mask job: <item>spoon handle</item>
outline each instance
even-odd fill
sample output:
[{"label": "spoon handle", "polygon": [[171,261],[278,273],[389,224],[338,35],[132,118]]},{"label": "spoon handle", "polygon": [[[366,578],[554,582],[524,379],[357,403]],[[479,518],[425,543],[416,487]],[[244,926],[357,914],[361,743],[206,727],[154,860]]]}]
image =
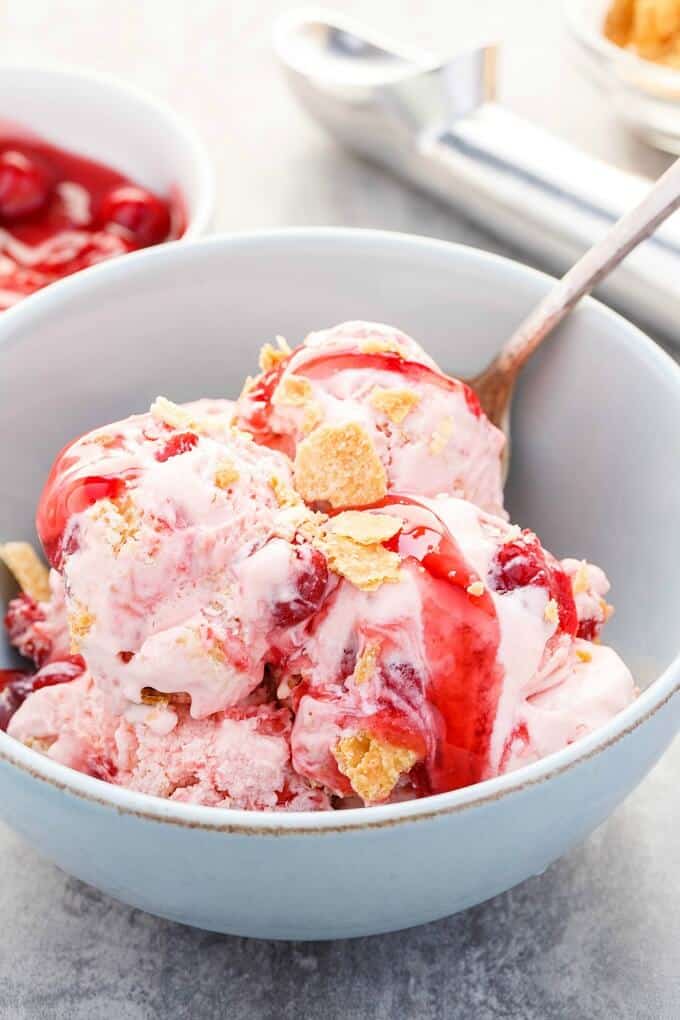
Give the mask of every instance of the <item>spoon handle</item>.
[{"label": "spoon handle", "polygon": [[583,296],[587,294],[623,260],[638,244],[653,233],[680,205],[680,159],[677,159],[652,187],[641,203],[617,221],[610,231],[585,254],[560,280],[519,326],[510,337],[495,360],[495,370],[515,375],[541,342],[562,320]]}]

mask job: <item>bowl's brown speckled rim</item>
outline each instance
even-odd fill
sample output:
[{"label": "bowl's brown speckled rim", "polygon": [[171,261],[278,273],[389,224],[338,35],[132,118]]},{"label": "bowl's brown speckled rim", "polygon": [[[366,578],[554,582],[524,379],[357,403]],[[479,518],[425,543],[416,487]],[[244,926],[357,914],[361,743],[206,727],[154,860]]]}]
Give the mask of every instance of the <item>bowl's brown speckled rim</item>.
[{"label": "bowl's brown speckled rim", "polygon": [[[635,739],[642,727],[663,708],[669,708],[680,691],[680,653],[666,670],[643,691],[634,702],[606,724],[565,749],[514,772],[466,788],[413,801],[333,812],[260,812],[182,804],[125,789],[82,774],[59,764],[0,732],[0,761],[68,797],[75,797],[99,809],[108,809],[146,821],[239,836],[306,836],[343,833],[390,828],[398,825],[425,821],[480,808],[555,779],[626,739]],[[358,244],[382,239],[402,245],[453,250],[462,246],[411,235],[344,228],[292,228],[280,230],[216,236],[182,244],[182,249],[218,247],[226,242],[245,246],[267,240],[293,244],[297,241],[351,239]],[[56,311],[64,299],[84,286],[98,286],[106,274],[111,282],[134,271],[136,262],[174,258],[173,245],[131,254],[118,261],[94,267],[50,287],[5,313],[0,326],[0,344],[12,340],[12,325],[40,303],[44,309],[53,304]],[[606,307],[599,304],[600,313],[613,318],[657,370],[674,375],[680,393],[680,368],[666,353],[635,327]],[[500,256],[465,247],[467,256],[501,264],[512,271],[545,280],[547,275]]]}]

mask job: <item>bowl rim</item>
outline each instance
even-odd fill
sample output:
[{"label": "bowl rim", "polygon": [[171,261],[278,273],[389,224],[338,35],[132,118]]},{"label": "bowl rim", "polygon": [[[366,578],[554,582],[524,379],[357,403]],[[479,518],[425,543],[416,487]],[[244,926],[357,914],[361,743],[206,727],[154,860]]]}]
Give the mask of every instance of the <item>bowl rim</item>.
[{"label": "bowl rim", "polygon": [[36,64],[9,60],[0,61],[0,77],[6,72],[25,74],[30,77],[52,78],[78,81],[84,91],[89,83],[94,82],[146,109],[173,134],[179,137],[182,147],[189,155],[196,177],[196,198],[193,210],[187,209],[187,227],[178,241],[193,240],[205,234],[211,226],[216,204],[216,172],[205,143],[190,121],[180,117],[168,103],[139,87],[124,80],[109,72],[76,66],[61,62]]},{"label": "bowl rim", "polygon": [[[518,770],[459,790],[406,802],[326,812],[247,811],[239,809],[182,804],[113,785],[78,772],[47,757],[0,732],[0,761],[70,796],[141,819],[195,829],[242,835],[298,836],[378,829],[445,816],[484,806],[542,784],[592,758],[627,737],[669,703],[680,690],[680,649],[672,663],[626,708],[601,727],[567,747]],[[167,244],[144,250],[81,271],[27,298],[0,315],[0,358],[3,346],[12,344],[14,329],[70,304],[80,291],[96,294],[101,287],[115,287],[119,281],[157,263],[187,262],[199,254],[228,249],[238,252],[263,246],[291,250],[311,243],[401,249],[492,266],[511,277],[530,277],[546,285],[555,278],[514,260],[479,249],[432,238],[389,231],[328,227],[294,227],[238,233],[224,233],[182,244]],[[674,379],[680,395],[680,366],[661,348],[625,318],[591,297],[584,301],[617,328],[622,342],[638,350],[651,367]]]}]

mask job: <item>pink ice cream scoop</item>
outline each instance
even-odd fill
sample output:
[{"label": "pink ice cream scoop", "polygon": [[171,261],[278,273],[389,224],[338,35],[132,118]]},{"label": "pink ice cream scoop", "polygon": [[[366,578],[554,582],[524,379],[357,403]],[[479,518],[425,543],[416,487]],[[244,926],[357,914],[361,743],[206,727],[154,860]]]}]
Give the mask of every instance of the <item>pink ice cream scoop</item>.
[{"label": "pink ice cream scoop", "polygon": [[154,705],[131,706],[122,717],[110,712],[107,698],[86,672],[66,683],[39,688],[10,719],[9,734],[40,750],[54,760],[95,777],[142,792],[183,802],[248,809],[318,810],[330,807],[328,795],[296,774],[290,763],[291,716],[289,710],[257,700],[198,721],[191,717],[186,707],[158,699]]},{"label": "pink ice cream scoop", "polygon": [[533,533],[508,524],[502,506],[500,455],[504,437],[485,418],[472,391],[444,375],[413,340],[390,327],[350,323],[310,336],[299,349],[264,347],[261,377],[247,384],[238,404],[207,400],[179,406],[159,397],[149,412],[96,430],[71,443],[57,458],[38,506],[37,528],[53,571],[42,579],[39,599],[25,593],[11,602],[6,621],[10,641],[39,668],[32,674],[12,670],[0,675],[0,727],[61,763],[143,793],[199,804],[262,810],[318,810],[440,793],[478,782],[565,747],[618,712],[636,696],[631,675],[616,653],[595,641],[610,614],[607,579],[599,568],[574,560],[556,561]]},{"label": "pink ice cream scoop", "polygon": [[288,511],[280,506],[274,487],[290,483],[290,466],[284,455],[258,447],[249,436],[232,428],[228,418],[158,400],[150,412],[87,434],[61,453],[50,475],[38,511],[38,530],[49,557],[63,574],[73,651],[82,654],[99,687],[110,695],[112,707],[120,712],[128,702],[141,703],[149,691],[185,695],[196,719],[236,705],[262,682],[265,667],[290,629],[299,625],[320,605],[328,578],[325,560],[290,524]]},{"label": "pink ice cream scoop", "polygon": [[[500,458],[505,436],[487,420],[473,391],[464,383],[445,375],[414,340],[394,328],[374,323],[350,322],[308,336],[303,345],[290,352],[284,342],[280,349],[265,348],[261,361],[263,373],[247,383],[235,409],[238,427],[252,433],[257,442],[283,451],[293,458],[297,489],[308,502],[334,507],[372,503],[391,491],[433,496],[444,492],[465,498],[492,512],[502,513],[502,478]],[[337,477],[320,476],[318,465],[330,456],[339,460]],[[354,464],[357,472],[351,476],[344,466]]]},{"label": "pink ice cream scoop", "polygon": [[[343,796],[358,795],[365,803],[378,802],[388,797],[437,793],[475,783],[567,745],[628,704],[635,694],[630,672],[612,650],[578,638],[579,619],[570,576],[530,532],[520,530],[466,502],[448,497],[431,500],[394,495],[360,517],[372,517],[389,537],[384,546],[400,564],[380,586],[359,592],[347,579],[335,588],[313,623],[302,651],[288,663],[288,680],[296,716],[292,734],[293,762],[299,773]],[[358,534],[370,529],[352,518]],[[344,535],[346,513],[336,518]]]}]

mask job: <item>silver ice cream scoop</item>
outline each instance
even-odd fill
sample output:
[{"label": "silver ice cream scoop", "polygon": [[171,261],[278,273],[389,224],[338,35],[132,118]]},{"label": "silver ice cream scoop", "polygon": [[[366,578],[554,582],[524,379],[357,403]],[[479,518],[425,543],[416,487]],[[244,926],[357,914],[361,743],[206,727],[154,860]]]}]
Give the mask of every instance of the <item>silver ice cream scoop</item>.
[{"label": "silver ice cream scoop", "polygon": [[[649,188],[650,181],[607,165],[510,112],[496,101],[496,45],[488,44],[464,50],[446,60],[403,48],[364,30],[344,17],[323,10],[300,10],[285,15],[275,26],[274,45],[299,103],[346,146],[451,203],[496,234],[527,251],[547,268],[561,273],[602,237],[625,211],[639,204]],[[606,300],[680,343],[680,223],[676,214],[615,271],[598,291]]]}]

